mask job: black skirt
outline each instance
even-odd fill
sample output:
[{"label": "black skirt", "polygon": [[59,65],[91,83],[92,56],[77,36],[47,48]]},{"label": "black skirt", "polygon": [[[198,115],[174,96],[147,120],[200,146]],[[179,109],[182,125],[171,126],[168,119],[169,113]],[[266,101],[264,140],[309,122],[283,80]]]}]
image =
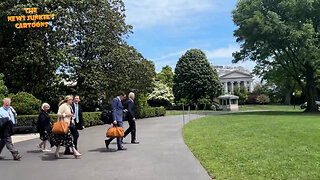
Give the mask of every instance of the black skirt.
[{"label": "black skirt", "polygon": [[43,141],[50,139],[51,133],[50,133],[46,131],[42,131],[44,132],[40,132],[40,139]]}]

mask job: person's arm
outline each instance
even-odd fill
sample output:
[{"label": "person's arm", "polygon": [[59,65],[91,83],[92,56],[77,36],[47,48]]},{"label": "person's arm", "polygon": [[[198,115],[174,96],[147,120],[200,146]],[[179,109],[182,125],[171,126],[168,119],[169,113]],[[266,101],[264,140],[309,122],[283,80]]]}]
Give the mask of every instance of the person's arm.
[{"label": "person's arm", "polygon": [[11,105],[10,108],[14,116],[17,116],[17,114],[13,107]]},{"label": "person's arm", "polygon": [[112,114],[113,123],[116,124],[117,122],[116,121],[116,117],[117,103],[117,98],[114,98],[111,104]]},{"label": "person's arm", "polygon": [[135,115],[133,107],[133,102],[130,101],[128,104],[128,110],[133,120],[135,120]]}]

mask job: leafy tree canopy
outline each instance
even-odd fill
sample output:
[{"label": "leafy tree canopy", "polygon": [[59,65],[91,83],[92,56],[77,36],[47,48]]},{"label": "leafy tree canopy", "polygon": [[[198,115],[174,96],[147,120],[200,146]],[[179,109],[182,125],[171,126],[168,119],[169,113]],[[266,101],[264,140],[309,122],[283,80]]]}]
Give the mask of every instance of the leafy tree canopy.
[{"label": "leafy tree canopy", "polygon": [[186,52],[179,60],[177,63],[173,79],[174,83],[173,87],[173,91],[176,102],[183,98],[194,103],[198,103],[199,100],[203,98],[208,98],[212,100],[216,97],[221,94],[222,88],[217,72],[211,66],[205,54],[201,50],[197,49],[191,49]]},{"label": "leafy tree canopy", "polygon": [[233,21],[239,28],[233,33],[237,38],[237,42],[241,42],[241,50],[233,54],[234,58],[233,62],[248,60],[255,61],[261,70],[270,70],[280,66],[288,76],[290,76],[306,93],[308,104],[307,111],[317,111],[318,109],[315,103],[317,96],[316,81],[317,77],[315,72],[319,68],[320,64],[319,24],[320,20],[319,11],[320,13],[320,1],[316,0],[275,0],[271,1],[263,0],[239,0],[236,8],[233,12]]}]

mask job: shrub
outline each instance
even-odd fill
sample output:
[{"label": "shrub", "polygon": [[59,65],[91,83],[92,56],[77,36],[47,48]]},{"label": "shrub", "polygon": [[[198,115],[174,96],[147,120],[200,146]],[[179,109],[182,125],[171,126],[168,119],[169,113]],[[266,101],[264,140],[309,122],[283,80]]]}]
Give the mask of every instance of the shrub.
[{"label": "shrub", "polygon": [[257,99],[257,103],[264,104],[266,104],[270,102],[270,100],[269,96],[265,95],[266,94],[262,94],[258,96]]},{"label": "shrub", "polygon": [[38,114],[41,107],[41,101],[36,98],[31,94],[24,92],[20,92],[14,95],[11,95],[11,104],[15,110],[16,110],[17,114],[26,115]]},{"label": "shrub", "polygon": [[137,109],[136,112],[136,117],[139,118],[144,118],[160,116],[164,116],[166,112],[164,107],[148,107],[150,108],[145,108]]},{"label": "shrub", "polygon": [[165,106],[167,106],[173,103],[173,99],[174,99],[172,91],[172,89],[165,84],[159,81],[155,81],[154,85],[155,83],[154,91],[148,95],[148,104],[154,107]]},{"label": "shrub", "polygon": [[105,123],[100,119],[101,115],[102,112],[84,112],[83,114],[84,126],[87,127],[98,125],[102,125]]}]

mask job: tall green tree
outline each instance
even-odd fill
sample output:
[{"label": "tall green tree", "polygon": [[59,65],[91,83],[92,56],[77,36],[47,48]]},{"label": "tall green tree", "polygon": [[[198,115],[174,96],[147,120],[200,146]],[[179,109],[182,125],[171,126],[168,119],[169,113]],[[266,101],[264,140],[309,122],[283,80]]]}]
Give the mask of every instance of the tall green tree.
[{"label": "tall green tree", "polygon": [[0,74],[0,94],[3,95],[7,95],[8,93],[8,89],[5,85],[3,80],[4,76],[1,72]]},{"label": "tall green tree", "polygon": [[319,40],[320,4],[320,0],[274,0],[270,1],[264,0],[239,0],[236,8],[233,12],[233,21],[239,28],[233,32],[237,38],[237,42],[241,43],[241,50],[233,54],[234,58],[233,62],[237,62],[245,60],[251,60],[256,62],[258,66],[270,69],[275,66],[281,66],[286,74],[293,78],[305,93],[307,97],[308,106],[305,111],[318,111],[315,101],[317,97],[316,78],[317,80],[316,71],[320,65],[320,45]]},{"label": "tall green tree", "polygon": [[167,65],[162,68],[161,72],[156,75],[156,80],[158,80],[165,84],[169,87],[172,88],[173,86],[173,73],[172,68],[168,65]]},{"label": "tall green tree", "polygon": [[113,49],[113,51],[101,61],[102,65],[101,73],[103,81],[106,82],[104,89],[105,94],[104,98],[111,100],[112,97],[116,95],[119,91],[123,91],[127,92],[132,91],[136,93],[140,93],[145,94],[152,92],[153,88],[153,79],[156,75],[154,66],[153,62],[146,59],[137,51],[134,47],[123,44],[117,48]]},{"label": "tall green tree", "polygon": [[257,65],[254,70],[256,74],[260,76],[261,80],[266,82],[266,86],[269,86],[270,88],[269,96],[277,99],[281,99],[283,104],[290,105],[291,103],[291,97],[293,92],[296,92],[301,90],[301,89],[297,84],[295,80],[290,75],[286,74],[284,69],[280,66],[273,66],[272,69],[265,69],[264,67],[260,67]]},{"label": "tall green tree", "polygon": [[173,93],[177,102],[183,98],[194,103],[198,103],[199,100],[205,98],[212,100],[216,97],[221,94],[222,90],[222,86],[219,80],[217,72],[211,66],[205,54],[201,50],[197,49],[190,49],[181,57],[177,63],[173,79],[174,83],[173,88]]},{"label": "tall green tree", "polygon": [[8,22],[8,16],[28,15],[23,8],[38,7],[38,14],[54,14],[57,16],[63,16],[63,10],[60,8],[51,8],[51,3],[54,1],[47,0],[31,1],[3,0],[0,4],[0,70],[5,75],[4,80],[11,93],[16,93],[22,91],[31,93],[37,97],[42,97],[47,90],[55,84],[59,83],[56,73],[57,68],[61,65],[62,60],[66,57],[66,50],[59,44],[60,40],[60,32],[56,31],[53,21],[47,28],[38,28],[16,29],[14,24],[20,22]]},{"label": "tall green tree", "polygon": [[[103,98],[104,93],[108,84],[108,80],[112,81],[114,79],[106,79],[105,77],[104,66],[112,63],[117,60],[122,62],[120,57],[115,57],[112,61],[109,57],[115,53],[115,50],[121,50],[122,46],[124,43],[124,39],[131,31],[131,26],[125,23],[125,9],[123,1],[115,0],[65,0],[64,3],[57,3],[65,9],[65,16],[60,18],[57,22],[57,31],[63,32],[62,35],[64,41],[61,42],[67,50],[68,55],[60,69],[63,76],[68,82],[75,82],[74,90],[81,96],[86,107],[93,107],[97,105],[97,102]],[[119,73],[116,80],[122,81],[121,77]],[[118,66],[113,68],[119,69],[125,66]]]}]

